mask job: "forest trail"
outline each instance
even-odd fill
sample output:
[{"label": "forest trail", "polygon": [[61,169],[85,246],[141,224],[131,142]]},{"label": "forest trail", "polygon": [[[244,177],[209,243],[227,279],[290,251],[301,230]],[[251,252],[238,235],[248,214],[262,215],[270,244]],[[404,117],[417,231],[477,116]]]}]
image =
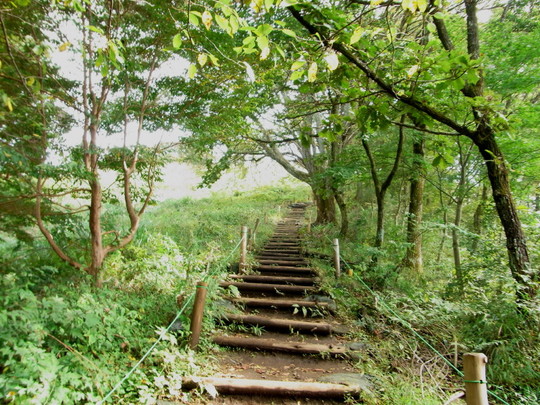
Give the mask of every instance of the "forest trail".
[{"label": "forest trail", "polygon": [[223,320],[224,324],[235,325],[225,330],[224,334],[213,338],[214,343],[230,348],[220,355],[221,372],[206,380],[221,394],[211,404],[326,404],[343,403],[344,397],[356,394],[370,385],[366,377],[355,372],[351,364],[355,351],[364,349],[362,344],[347,342],[345,335],[349,330],[334,317],[335,302],[320,291],[318,274],[309,264],[303,254],[299,231],[305,216],[305,204],[293,204],[288,214],[277,226],[273,235],[255,257],[258,263],[249,270],[240,270],[240,274],[230,275],[228,280],[220,284],[224,287],[235,286],[241,295],[228,299],[232,304]]}]

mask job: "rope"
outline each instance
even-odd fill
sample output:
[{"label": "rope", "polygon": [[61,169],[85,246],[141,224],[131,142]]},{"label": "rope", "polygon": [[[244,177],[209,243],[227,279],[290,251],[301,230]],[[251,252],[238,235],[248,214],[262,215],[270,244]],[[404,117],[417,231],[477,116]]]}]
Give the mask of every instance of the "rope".
[{"label": "rope", "polygon": [[[464,373],[460,370],[422,336],[414,330],[410,323],[402,318],[374,291],[370,288],[358,274],[353,273],[355,279],[361,283],[385,308],[407,328],[420,340],[443,360],[450,367],[461,377],[464,377]],[[505,405],[510,405],[510,404],[488,389],[487,392]],[[474,383],[487,384],[487,381],[479,380],[478,381],[472,380],[462,380],[467,383]],[[340,258],[348,269],[354,270],[352,266],[346,261],[340,253]],[[331,243],[332,240],[326,236],[326,237]]]},{"label": "rope", "polygon": [[[154,343],[140,359],[128,372],[109,392],[106,396],[97,403],[97,405],[101,405],[111,397],[114,392],[127,380],[131,377],[131,376],[153,351],[155,348],[162,340],[185,310],[191,303],[194,298],[195,293],[192,293],[178,312],[172,322],[168,326],[160,335]],[[241,244],[242,240],[240,240],[237,244],[223,261],[225,264],[229,260]],[[208,273],[204,278],[206,280],[217,272],[218,269],[221,269],[221,266],[216,266],[213,271]],[[205,286],[197,286],[197,288],[208,288]]]}]

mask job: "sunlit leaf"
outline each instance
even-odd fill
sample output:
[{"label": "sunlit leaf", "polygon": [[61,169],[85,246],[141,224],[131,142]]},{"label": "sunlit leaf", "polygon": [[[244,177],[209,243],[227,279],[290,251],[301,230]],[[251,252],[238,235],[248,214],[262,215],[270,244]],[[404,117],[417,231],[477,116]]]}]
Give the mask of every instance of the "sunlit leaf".
[{"label": "sunlit leaf", "polygon": [[296,38],[297,35],[296,35],[295,31],[288,29],[282,29],[281,31],[285,34],[291,37]]},{"label": "sunlit leaf", "polygon": [[259,49],[264,50],[264,49],[269,47],[269,41],[267,37],[265,36],[259,36],[261,37],[257,37],[256,41],[259,48]]},{"label": "sunlit leaf", "polygon": [[195,76],[198,70],[196,65],[194,64],[190,64],[190,66],[188,68],[188,77],[191,79],[193,79]]},{"label": "sunlit leaf", "polygon": [[199,19],[197,15],[192,12],[190,12],[188,17],[189,21],[189,23],[197,27],[199,26]]},{"label": "sunlit leaf", "polygon": [[294,61],[291,67],[291,71],[295,71],[299,69],[305,65],[306,63],[306,61]]},{"label": "sunlit leaf", "polygon": [[250,82],[254,82],[255,80],[255,74],[252,68],[248,63],[244,61],[243,64],[244,64],[246,69],[246,73]]},{"label": "sunlit leaf", "polygon": [[200,53],[197,57],[197,60],[200,66],[203,67],[207,63],[208,59],[208,55],[204,53]]},{"label": "sunlit leaf", "polygon": [[416,0],[416,3],[419,11],[421,12],[425,12],[427,8],[428,4],[428,0]]},{"label": "sunlit leaf", "polygon": [[328,65],[329,70],[333,71],[334,70],[338,67],[339,63],[338,57],[335,51],[329,51],[324,58]]},{"label": "sunlit leaf", "polygon": [[182,44],[182,38],[181,34],[176,34],[173,38],[173,47],[176,49],[180,48]]},{"label": "sunlit leaf", "polygon": [[419,67],[418,65],[413,65],[407,72],[407,76],[410,78],[418,71]]},{"label": "sunlit leaf", "polygon": [[206,28],[207,29],[209,29],[211,27],[213,18],[211,13],[207,10],[205,10],[202,14],[201,18],[202,22]]},{"label": "sunlit leaf", "polygon": [[305,72],[304,70],[295,70],[297,71],[293,71],[289,78],[289,80],[293,81],[297,80],[303,76]]},{"label": "sunlit leaf", "polygon": [[71,45],[72,44],[68,41],[69,42],[65,42],[59,46],[58,50],[61,52],[63,52],[67,50]]},{"label": "sunlit leaf", "polygon": [[365,31],[363,27],[359,26],[354,30],[349,42],[351,45],[359,41],[359,40],[364,32]]},{"label": "sunlit leaf", "polygon": [[312,62],[308,70],[308,81],[310,82],[314,82],[316,79],[317,78],[318,66],[316,62]]},{"label": "sunlit leaf", "polygon": [[267,48],[262,49],[260,56],[260,60],[264,60],[267,59],[270,53],[270,47],[265,47]]}]

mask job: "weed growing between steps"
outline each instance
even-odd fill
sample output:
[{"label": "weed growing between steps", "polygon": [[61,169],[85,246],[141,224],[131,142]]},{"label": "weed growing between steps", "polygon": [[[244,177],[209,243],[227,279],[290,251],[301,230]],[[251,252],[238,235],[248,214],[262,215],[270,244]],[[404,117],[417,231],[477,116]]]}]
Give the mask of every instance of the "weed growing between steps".
[{"label": "weed growing between steps", "polygon": [[[60,263],[39,237],[26,245],[6,238],[0,242],[0,251],[2,259],[0,289],[0,397],[5,403],[22,404],[60,404],[95,403],[107,393],[141,357],[175,316],[177,294],[185,298],[193,291],[195,283],[208,271],[226,268],[225,258],[238,241],[240,226],[246,224],[252,226],[256,218],[261,218],[258,235],[261,240],[272,231],[274,223],[288,202],[305,199],[304,192],[279,189],[267,189],[237,196],[219,197],[197,201],[191,200],[168,201],[152,209],[145,218],[136,240],[124,250],[114,253],[109,259],[104,270],[105,286],[100,289],[92,288],[90,279]],[[199,395],[198,390],[186,395],[179,390],[182,376],[212,373],[211,343],[202,340],[200,352],[196,353],[186,348],[189,323],[186,314],[174,327],[152,354],[113,396],[109,403],[154,403],[159,396],[191,403]],[[217,288],[214,283],[209,292],[207,314],[218,313],[222,308],[215,298]],[[114,222],[118,220],[114,209],[108,209],[103,220]],[[207,334],[214,327],[210,317],[206,317],[204,329]],[[54,236],[63,245],[62,233]],[[237,262],[236,255],[229,263]],[[118,221],[118,228],[125,225]]]}]

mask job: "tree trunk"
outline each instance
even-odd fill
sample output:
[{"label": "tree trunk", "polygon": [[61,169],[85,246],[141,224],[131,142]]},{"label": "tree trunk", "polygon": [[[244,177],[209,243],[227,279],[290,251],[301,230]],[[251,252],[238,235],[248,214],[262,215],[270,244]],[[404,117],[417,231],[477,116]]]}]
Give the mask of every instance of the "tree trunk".
[{"label": "tree trunk", "polygon": [[385,230],[384,229],[384,220],[385,212],[384,208],[385,191],[377,194],[377,224],[375,241],[373,246],[376,248],[379,248],[383,247]]},{"label": "tree trunk", "polygon": [[462,213],[463,209],[463,198],[460,197],[456,203],[456,207],[453,227],[452,230],[452,246],[455,272],[460,294],[463,295],[464,287],[463,275],[462,270],[460,248],[459,228],[461,224]]},{"label": "tree trunk", "polygon": [[334,198],[332,192],[319,188],[312,188],[315,202],[317,210],[317,217],[314,224],[325,224],[332,223],[336,222],[336,212]]},{"label": "tree trunk", "polygon": [[478,236],[474,238],[471,249],[472,252],[476,252],[478,248],[481,234],[482,236],[483,227],[482,225],[485,207],[486,201],[487,201],[488,191],[486,184],[483,184],[482,187],[481,198],[473,216],[473,232]]},{"label": "tree trunk", "polygon": [[347,208],[344,197],[343,198],[343,193],[339,191],[334,189],[334,197],[337,204],[339,208],[341,217],[341,222],[340,237],[346,237],[348,230],[348,215]]},{"label": "tree trunk", "polygon": [[102,189],[97,171],[94,174],[94,179],[90,181],[91,195],[91,199],[89,215],[89,225],[91,237],[91,263],[86,270],[94,279],[94,284],[98,287],[102,287],[101,270],[105,256],[105,250],[103,246],[102,228],[101,223],[102,199]]},{"label": "tree trunk", "polygon": [[423,197],[425,181],[424,174],[424,138],[413,142],[413,159],[412,170],[413,176],[410,181],[410,191],[409,208],[407,220],[407,241],[410,245],[407,249],[404,261],[404,266],[415,271],[415,273],[421,273],[423,269],[422,242],[422,235],[420,229],[422,221],[423,209]]},{"label": "tree trunk", "polygon": [[519,287],[517,294],[520,300],[527,300],[536,296],[538,287],[535,285],[538,278],[538,273],[533,271],[530,266],[530,260],[525,237],[513,198],[511,193],[508,175],[508,170],[502,153],[490,127],[485,126],[480,128],[472,140],[478,148],[484,160],[497,212],[505,233],[510,267],[511,272]]}]

